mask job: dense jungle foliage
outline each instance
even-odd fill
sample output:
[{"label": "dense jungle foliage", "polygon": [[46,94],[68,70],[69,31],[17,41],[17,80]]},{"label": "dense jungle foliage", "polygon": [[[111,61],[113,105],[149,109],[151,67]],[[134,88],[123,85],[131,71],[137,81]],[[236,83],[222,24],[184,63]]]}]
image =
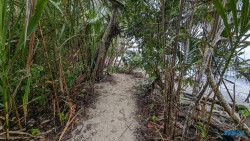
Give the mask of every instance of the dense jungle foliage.
[{"label": "dense jungle foliage", "polygon": [[[229,66],[240,66],[239,70],[246,74],[249,69],[242,67],[247,61],[236,62],[235,58],[242,54],[242,50],[249,46],[250,12],[250,0],[244,0],[28,0],[24,1],[14,0],[0,0],[0,135],[9,141],[13,137],[25,138],[41,134],[45,131],[36,127],[28,127],[30,119],[41,120],[49,119],[53,124],[52,129],[60,131],[72,121],[78,110],[77,105],[77,98],[83,100],[91,91],[93,84],[100,81],[108,74],[119,71],[131,71],[136,68],[141,68],[148,74],[151,81],[161,92],[164,99],[164,108],[163,112],[164,118],[164,126],[162,130],[163,136],[174,141],[176,133],[176,125],[182,94],[182,90],[185,85],[192,86],[192,98],[194,102],[189,108],[183,128],[182,138],[185,139],[193,116],[204,118],[206,123],[199,132],[203,134],[200,139],[204,140],[207,136],[214,103],[210,105],[210,110],[204,115],[197,111],[205,90],[209,88],[215,93],[213,99],[219,100],[224,109],[236,124],[242,124],[241,128],[246,131],[246,136],[250,138],[250,131],[248,126],[240,121],[242,120],[235,111],[235,103],[231,106],[225,100],[219,89],[219,85],[223,82],[223,77]],[[136,52],[130,50],[137,47]]]}]

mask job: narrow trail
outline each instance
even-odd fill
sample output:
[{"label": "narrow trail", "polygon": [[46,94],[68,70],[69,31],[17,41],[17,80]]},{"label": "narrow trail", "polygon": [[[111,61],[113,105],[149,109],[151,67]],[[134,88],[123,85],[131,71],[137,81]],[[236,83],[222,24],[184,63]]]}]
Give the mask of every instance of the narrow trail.
[{"label": "narrow trail", "polygon": [[100,95],[97,99],[95,103],[91,107],[89,110],[89,118],[81,123],[72,133],[72,138],[68,141],[137,141],[135,131],[138,124],[135,118],[136,110],[137,110],[135,94],[137,85],[138,87],[141,81],[131,75],[123,74],[119,74],[117,73],[112,75],[112,82],[102,82],[95,85],[95,89]]}]

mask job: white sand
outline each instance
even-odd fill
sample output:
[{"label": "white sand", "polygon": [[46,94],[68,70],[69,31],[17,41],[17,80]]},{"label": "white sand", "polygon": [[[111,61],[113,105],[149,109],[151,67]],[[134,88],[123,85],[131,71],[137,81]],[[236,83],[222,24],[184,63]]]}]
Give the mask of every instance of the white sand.
[{"label": "white sand", "polygon": [[77,127],[72,133],[73,138],[69,141],[135,141],[136,137],[134,133],[136,128],[138,124],[134,117],[136,110],[136,99],[134,98],[134,94],[136,90],[136,86],[139,86],[140,82],[139,80],[130,75],[122,74],[113,74],[112,76],[116,83],[104,82],[95,85],[96,88],[100,95],[97,100],[94,104],[94,108],[90,109],[90,117],[87,121],[82,121],[82,124]]}]

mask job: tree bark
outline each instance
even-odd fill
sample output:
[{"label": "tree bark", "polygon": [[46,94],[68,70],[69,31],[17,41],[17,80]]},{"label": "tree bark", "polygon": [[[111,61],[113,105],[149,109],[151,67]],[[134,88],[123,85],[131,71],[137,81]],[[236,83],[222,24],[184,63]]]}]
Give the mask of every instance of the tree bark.
[{"label": "tree bark", "polygon": [[195,104],[198,105],[200,99],[197,99],[198,95],[200,92],[200,87],[202,80],[202,76],[203,76],[206,69],[208,67],[209,61],[214,52],[214,48],[218,42],[219,41],[221,40],[221,36],[220,36],[223,31],[225,27],[224,24],[220,24],[222,20],[219,15],[219,13],[216,13],[216,17],[214,21],[213,22],[212,28],[209,35],[208,40],[209,44],[206,45],[204,53],[201,55],[203,56],[202,61],[201,67],[199,70],[198,76],[196,80],[195,81],[192,92],[193,97],[193,101],[195,101],[196,102],[192,104],[189,109],[189,115],[188,115],[184,125],[183,136],[183,137],[187,134],[188,130],[187,128],[189,124],[189,120],[190,120],[192,115],[194,112],[195,108]]},{"label": "tree bark", "polygon": [[112,14],[110,20],[102,38],[100,42],[98,43],[97,50],[96,55],[95,53],[96,58],[95,65],[92,75],[92,77],[101,78],[103,77],[103,73],[104,69],[105,60],[107,53],[109,47],[111,43],[113,38],[117,35],[117,31],[118,29],[116,24],[116,20],[117,10],[115,7],[112,12]]},{"label": "tree bark", "polygon": [[[217,89],[216,82],[213,77],[210,69],[207,69],[206,72],[207,77],[209,84],[212,88],[212,91],[213,89],[215,95],[217,98],[221,103],[221,105],[228,114],[234,121],[236,124],[240,124],[241,123],[241,119],[240,119],[239,115],[236,115],[238,114],[232,112],[232,108],[230,106],[223,97],[222,93]],[[250,138],[250,130],[248,126],[244,123],[243,122],[242,127],[245,131],[247,137]]]}]

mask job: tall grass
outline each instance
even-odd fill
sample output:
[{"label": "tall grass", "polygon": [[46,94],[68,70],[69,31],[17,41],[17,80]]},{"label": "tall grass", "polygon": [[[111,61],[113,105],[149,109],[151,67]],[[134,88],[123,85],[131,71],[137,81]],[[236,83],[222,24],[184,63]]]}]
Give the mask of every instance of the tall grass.
[{"label": "tall grass", "polygon": [[[4,104],[5,120],[6,140],[9,140],[9,108],[10,96],[13,92],[13,88],[17,89],[18,85],[14,86],[9,82],[14,78],[9,77],[15,72],[12,72],[18,70],[14,70],[14,64],[18,62],[17,58],[21,50],[25,50],[21,54],[28,54],[27,67],[27,81],[24,95],[23,96],[23,107],[25,118],[27,117],[27,111],[28,97],[30,90],[31,78],[30,71],[30,67],[32,56],[32,50],[28,52],[25,52],[26,45],[26,41],[35,29],[40,19],[43,10],[48,0],[38,0],[36,4],[34,13],[30,14],[31,11],[30,7],[31,1],[27,0],[26,7],[25,25],[21,28],[17,30],[17,26],[22,23],[21,16],[23,12],[23,7],[22,3],[19,8],[15,6],[13,1],[2,0],[0,3],[0,42],[1,46],[0,57],[1,58],[0,65],[0,75],[1,83],[0,87],[2,90],[3,100]],[[13,50],[11,44],[15,34],[18,39],[18,43],[15,49]],[[20,11],[19,16],[16,20],[15,14],[17,13],[12,13],[14,9],[19,9],[15,11]],[[15,19],[15,24],[12,26],[14,22],[11,20]],[[13,51],[15,54],[10,55]],[[30,15],[32,16],[29,18]]]},{"label": "tall grass", "polygon": [[[36,107],[40,106],[38,103],[49,106],[39,108],[47,111],[51,111],[50,115],[54,115],[54,124],[57,124],[56,120],[59,119],[63,126],[62,115],[69,110],[68,106],[64,106],[71,95],[69,93],[71,87],[79,74],[83,72],[85,79],[91,79],[91,67],[93,67],[95,56],[96,47],[105,29],[105,18],[102,16],[109,13],[96,12],[103,10],[105,6],[98,2],[86,0],[72,1],[44,0],[37,0],[36,2],[31,0],[22,1],[12,0],[1,0],[0,3],[0,103],[4,108],[6,140],[10,140],[10,128],[14,126],[17,122],[20,131],[24,131],[22,126],[26,124],[29,119],[29,105],[32,101]],[[16,118],[15,122],[9,120]]]}]

